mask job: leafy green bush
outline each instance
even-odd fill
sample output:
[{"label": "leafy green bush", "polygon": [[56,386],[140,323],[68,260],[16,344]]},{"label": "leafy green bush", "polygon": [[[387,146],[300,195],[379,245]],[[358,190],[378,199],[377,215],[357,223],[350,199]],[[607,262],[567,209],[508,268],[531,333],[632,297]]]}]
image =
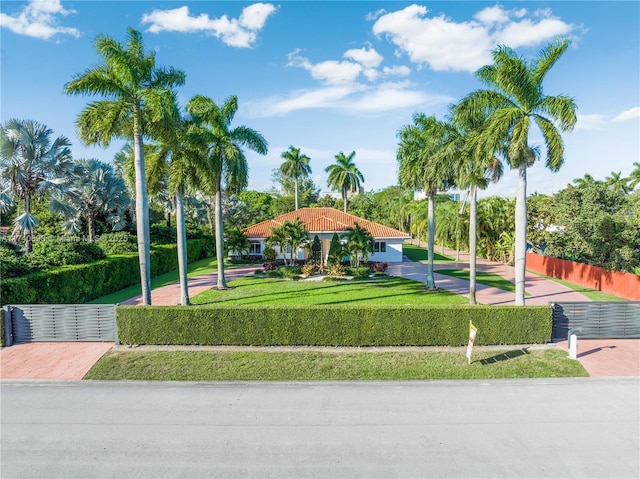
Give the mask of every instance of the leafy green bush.
[{"label": "leafy green bush", "polygon": [[339,264],[331,264],[327,269],[327,274],[330,276],[344,276],[345,272],[345,269],[343,265]]},{"label": "leafy green bush", "polygon": [[347,276],[351,276],[358,279],[368,278],[370,273],[370,270],[368,266],[366,267],[348,267],[344,269],[345,273]]},{"label": "leafy green bush", "polygon": [[522,307],[458,306],[325,306],[298,307],[258,307],[252,306],[220,307],[161,307],[121,306],[116,309],[119,339],[123,344],[260,345],[377,346],[462,346],[467,344],[470,319],[478,329],[476,345],[545,343],[551,340],[552,310],[549,306]]},{"label": "leafy green bush", "polygon": [[150,242],[157,244],[176,244],[176,229],[162,224],[155,224],[150,226]]},{"label": "leafy green bush", "polygon": [[7,241],[2,240],[0,243],[0,278],[6,279],[9,278],[17,277],[31,273],[35,270],[21,259],[21,258],[17,253],[18,245]]},{"label": "leafy green bush", "polygon": [[110,233],[102,235],[96,240],[96,245],[102,249],[105,254],[109,256],[119,254],[123,254],[133,252],[137,252],[137,236],[124,232],[119,233]]},{"label": "leafy green bush", "polygon": [[106,256],[102,249],[95,244],[83,241],[45,241],[41,242],[34,242],[32,253],[23,256],[22,260],[34,270],[43,270],[58,266],[84,264],[104,259]]},{"label": "leafy green bush", "polygon": [[[0,296],[3,304],[50,304],[83,303],[133,285],[140,282],[139,261],[136,252],[112,256],[92,263],[86,264],[64,266],[15,278],[4,279],[0,284]],[[177,254],[175,245],[160,245],[152,247],[151,256],[151,273],[153,277],[177,269]],[[206,239],[188,240],[188,262],[192,262],[203,257],[206,250]]]},{"label": "leafy green bush", "polygon": [[298,276],[302,274],[302,268],[299,266],[282,266],[277,269],[280,276],[284,278],[291,279],[297,278]]}]

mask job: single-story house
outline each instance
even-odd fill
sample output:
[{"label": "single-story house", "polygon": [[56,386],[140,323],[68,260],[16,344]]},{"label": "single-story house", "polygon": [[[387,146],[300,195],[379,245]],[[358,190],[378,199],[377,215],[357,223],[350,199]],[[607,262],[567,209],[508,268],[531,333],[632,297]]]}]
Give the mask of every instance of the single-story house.
[{"label": "single-story house", "polygon": [[[374,252],[368,256],[370,261],[391,262],[402,262],[402,244],[405,239],[409,239],[410,235],[398,230],[331,208],[324,208],[302,208],[256,224],[243,230],[251,243],[251,255],[262,255],[272,229],[280,226],[286,221],[294,222],[298,218],[302,221],[311,241],[317,235],[321,241],[323,256],[326,259],[333,234],[336,233],[340,236],[347,234],[347,228],[354,227],[356,222],[373,236],[375,243]],[[302,260],[307,258],[308,252],[301,248],[293,257]],[[284,258],[283,252],[275,248],[279,258]],[[286,252],[288,258],[290,252]]]}]

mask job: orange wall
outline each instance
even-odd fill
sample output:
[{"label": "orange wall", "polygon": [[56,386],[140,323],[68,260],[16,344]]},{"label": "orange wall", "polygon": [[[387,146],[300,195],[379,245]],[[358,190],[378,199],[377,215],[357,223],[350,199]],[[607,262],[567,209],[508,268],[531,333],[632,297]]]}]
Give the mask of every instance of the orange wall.
[{"label": "orange wall", "polygon": [[528,270],[566,281],[608,293],[630,300],[640,300],[640,276],[628,273],[611,272],[599,267],[569,261],[531,253],[527,253],[526,263]]}]

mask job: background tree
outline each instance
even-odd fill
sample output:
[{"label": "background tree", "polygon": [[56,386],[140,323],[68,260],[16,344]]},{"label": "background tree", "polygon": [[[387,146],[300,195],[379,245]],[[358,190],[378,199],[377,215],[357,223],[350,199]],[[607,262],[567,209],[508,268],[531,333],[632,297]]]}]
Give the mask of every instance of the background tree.
[{"label": "background tree", "polygon": [[337,233],[334,233],[331,240],[327,260],[327,265],[330,266],[340,264],[342,264],[345,254],[344,250],[344,246],[341,241]]},{"label": "background tree", "polygon": [[536,160],[536,150],[528,145],[530,128],[533,122],[539,127],[545,142],[547,152],[545,166],[552,171],[558,171],[564,162],[564,145],[560,132],[571,131],[576,123],[576,105],[573,99],[564,95],[548,96],[544,94],[543,81],[547,74],[568,48],[570,41],[565,39],[545,47],[531,63],[527,62],[508,47],[502,45],[493,51],[493,64],[482,67],[475,75],[492,89],[474,91],[465,97],[456,107],[457,115],[471,117],[488,113],[477,146],[480,152],[503,152],[502,156],[511,167],[518,170],[518,185],[516,197],[515,246],[516,305],[525,305],[526,239],[527,222],[526,199],[526,171]]},{"label": "background tree", "polygon": [[304,223],[298,218],[292,222],[285,221],[284,225],[287,241],[287,248],[291,248],[291,265],[295,264],[294,256],[297,252],[299,248],[305,247],[309,240]]},{"label": "background tree", "polygon": [[640,162],[633,162],[634,168],[630,175],[628,179],[628,183],[630,190],[634,190],[639,184],[640,186]]},{"label": "background tree", "polygon": [[15,226],[14,235],[21,234],[25,237],[25,250],[28,254],[32,251],[32,235],[38,225],[38,219],[32,214],[31,203],[34,198],[42,198],[47,191],[64,189],[67,181],[66,177],[72,170],[73,165],[70,148],[70,141],[62,135],[51,141],[53,131],[40,123],[30,120],[11,119],[4,124],[0,133],[0,178],[2,189],[0,196],[0,212],[5,214],[12,208],[14,198],[22,202],[24,210],[14,221]]},{"label": "background tree", "polygon": [[399,163],[399,181],[401,186],[418,190],[427,192],[428,202],[428,262],[426,288],[432,290],[436,288],[433,272],[435,225],[435,196],[437,192],[447,190],[453,182],[453,172],[451,163],[446,161],[442,154],[443,144],[447,141],[448,127],[445,123],[439,121],[433,116],[428,117],[420,112],[413,116],[413,124],[402,127],[398,134],[400,140],[397,153],[397,159]]},{"label": "background tree", "polygon": [[242,257],[245,253],[249,251],[251,247],[251,243],[249,239],[245,234],[238,226],[232,227],[227,230],[227,239],[226,243],[227,249],[231,254]]},{"label": "background tree", "polygon": [[262,155],[266,154],[268,150],[268,143],[259,132],[243,125],[231,128],[231,124],[238,109],[238,100],[236,96],[228,97],[220,107],[208,97],[197,95],[188,102],[187,109],[201,129],[199,133],[207,145],[207,187],[203,187],[203,192],[215,195],[216,246],[218,266],[217,289],[227,289],[224,274],[224,239],[222,208],[222,201],[223,189],[230,194],[237,193],[246,188],[248,181],[248,165],[243,148],[248,148]]},{"label": "background tree", "polygon": [[343,203],[343,211],[347,213],[348,205],[348,194],[356,192],[364,180],[362,173],[358,170],[353,160],[355,156],[356,152],[352,151],[349,155],[345,155],[342,151],[335,156],[336,163],[328,166],[325,170],[328,174],[327,184],[332,191],[337,191],[341,192]]},{"label": "background tree", "polygon": [[299,179],[308,177],[311,173],[311,168],[309,164],[310,159],[306,154],[301,154],[300,149],[290,146],[288,150],[282,153],[281,157],[285,160],[279,169],[279,170],[283,177],[294,180],[295,202],[295,210],[299,210],[298,193],[298,183]]},{"label": "background tree", "polygon": [[268,248],[278,247],[282,253],[285,264],[287,264],[286,251],[286,247],[288,240],[287,236],[287,232],[283,224],[279,226],[272,228],[269,235],[267,239],[267,244]]},{"label": "background tree", "polygon": [[118,231],[126,227],[126,211],[131,203],[127,188],[123,180],[116,175],[112,166],[95,159],[75,161],[77,172],[67,190],[54,194],[51,203],[53,211],[62,214],[65,218],[64,230],[76,234],[81,232],[86,223],[89,242],[94,242],[96,238],[96,222],[101,217],[105,217],[111,227],[111,231]]},{"label": "background tree", "polygon": [[268,191],[272,197],[271,206],[271,215],[274,216],[287,213],[291,211],[295,208],[295,192],[298,191],[298,203],[299,207],[308,207],[318,202],[320,190],[314,183],[312,178],[308,177],[299,179],[297,187],[292,179],[284,176],[279,169],[274,169],[272,176],[272,182],[277,186]]},{"label": "background tree", "polygon": [[310,247],[309,263],[310,261],[312,264],[321,265],[322,263],[322,245],[320,240],[317,234],[315,234],[313,240]]},{"label": "background tree", "polygon": [[356,222],[354,222],[354,226],[346,228],[347,234],[345,235],[346,243],[346,249],[349,255],[352,266],[360,266],[360,257],[367,263],[369,254],[374,252],[374,238],[366,229],[362,227]]},{"label": "background tree", "polygon": [[95,42],[95,47],[103,62],[100,66],[89,68],[65,85],[65,93],[72,95],[100,95],[105,99],[90,103],[80,114],[77,120],[78,134],[85,144],[107,147],[115,137],[133,141],[135,176],[136,221],[143,304],[151,305],[150,272],[150,242],[147,193],[143,144],[143,137],[153,135],[156,126],[161,125],[167,118],[166,112],[173,107],[173,87],[184,84],[186,74],[173,68],[157,68],[155,64],[155,52],[145,53],[141,32],[129,28],[126,45],[122,44],[107,36],[99,35]]}]

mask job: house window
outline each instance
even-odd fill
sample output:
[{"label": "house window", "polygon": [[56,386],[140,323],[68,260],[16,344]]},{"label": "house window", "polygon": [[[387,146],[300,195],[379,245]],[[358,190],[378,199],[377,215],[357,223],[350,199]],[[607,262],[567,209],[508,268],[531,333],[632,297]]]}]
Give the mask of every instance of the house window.
[{"label": "house window", "polygon": [[382,241],[380,242],[376,241],[374,245],[374,253],[382,253],[386,252],[386,242]]},{"label": "house window", "polygon": [[253,255],[260,255],[261,253],[261,244],[260,242],[252,241],[251,243],[250,254]]}]

